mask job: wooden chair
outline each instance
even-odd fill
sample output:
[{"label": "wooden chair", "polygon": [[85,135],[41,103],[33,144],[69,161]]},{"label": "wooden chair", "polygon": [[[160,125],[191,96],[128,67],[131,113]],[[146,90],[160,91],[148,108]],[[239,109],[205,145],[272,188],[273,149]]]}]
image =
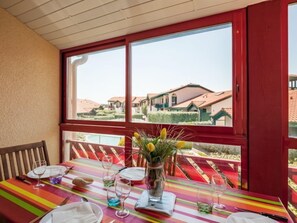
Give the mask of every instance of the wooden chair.
[{"label": "wooden chair", "polygon": [[[176,166],[177,158],[177,153],[175,153],[175,154],[167,158],[166,162],[164,164],[164,170],[166,175],[173,176],[175,175]],[[136,166],[141,167],[146,167],[146,161],[142,155],[138,154],[137,160],[136,162]]]},{"label": "wooden chair", "polygon": [[32,164],[34,160],[42,160],[40,159],[46,160],[48,166],[50,165],[48,153],[45,140],[38,142],[27,144],[8,147],[0,148],[0,180],[5,180],[19,175],[23,175],[27,173],[32,170]]}]

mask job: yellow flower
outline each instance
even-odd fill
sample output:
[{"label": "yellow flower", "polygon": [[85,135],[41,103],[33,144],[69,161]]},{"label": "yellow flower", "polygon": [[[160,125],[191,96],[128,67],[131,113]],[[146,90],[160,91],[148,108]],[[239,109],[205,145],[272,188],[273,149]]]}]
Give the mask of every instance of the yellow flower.
[{"label": "yellow flower", "polygon": [[155,149],[155,147],[153,143],[148,143],[146,146],[149,152],[153,152]]},{"label": "yellow flower", "polygon": [[179,149],[186,147],[185,146],[185,142],[183,141],[177,141],[176,144],[176,148]]},{"label": "yellow flower", "polygon": [[119,142],[118,145],[119,146],[124,146],[125,144],[125,137],[121,137]]},{"label": "yellow flower", "polygon": [[160,139],[165,140],[167,135],[167,131],[166,128],[163,128],[160,133]]},{"label": "yellow flower", "polygon": [[140,140],[141,137],[140,137],[139,133],[135,132],[134,133],[134,137],[138,140]]}]

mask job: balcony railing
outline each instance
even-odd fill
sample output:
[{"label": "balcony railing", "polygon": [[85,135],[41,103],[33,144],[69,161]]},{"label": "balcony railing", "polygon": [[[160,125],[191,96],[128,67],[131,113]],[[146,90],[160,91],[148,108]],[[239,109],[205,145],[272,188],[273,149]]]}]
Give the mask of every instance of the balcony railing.
[{"label": "balcony railing", "polygon": [[[240,161],[229,160],[225,159],[220,159],[208,157],[203,157],[191,155],[178,154],[177,159],[175,176],[188,179],[202,182],[209,183],[211,176],[215,173],[219,173],[225,175],[227,179],[229,186],[235,188],[241,188],[241,170]],[[116,146],[111,146],[93,143],[71,140],[67,140],[66,143],[68,144],[70,153],[70,159],[79,158],[86,158],[98,160],[101,160],[102,156],[107,154],[112,156],[114,163],[124,166],[125,155],[124,147]],[[132,160],[134,166],[136,166],[137,154],[134,154]],[[137,151],[137,148],[132,149]]]}]

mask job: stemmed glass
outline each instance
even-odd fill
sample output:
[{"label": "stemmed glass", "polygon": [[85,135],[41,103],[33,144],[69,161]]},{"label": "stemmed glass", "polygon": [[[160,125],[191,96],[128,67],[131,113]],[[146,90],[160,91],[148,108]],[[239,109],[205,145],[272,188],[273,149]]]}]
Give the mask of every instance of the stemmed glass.
[{"label": "stemmed glass", "polygon": [[41,176],[45,173],[47,165],[46,161],[44,160],[37,160],[33,162],[32,170],[34,174],[38,176],[38,181],[36,185],[35,184],[34,189],[39,189],[39,188],[44,186],[44,184],[41,184],[40,181]]},{"label": "stemmed glass", "polygon": [[131,182],[129,179],[119,176],[116,178],[115,185],[115,191],[117,196],[120,200],[121,205],[121,209],[116,211],[115,214],[116,216],[120,218],[124,218],[128,216],[129,214],[129,210],[125,209],[124,205],[125,199],[129,196],[131,189]]},{"label": "stemmed glass", "polygon": [[227,188],[227,181],[225,176],[218,174],[214,174],[211,179],[211,185],[214,191],[217,195],[217,197],[218,203],[214,204],[214,207],[217,208],[221,208],[221,209],[225,208],[225,205],[221,204],[220,203],[220,198],[223,193],[224,193]]},{"label": "stemmed glass", "polygon": [[102,165],[104,169],[107,169],[107,171],[112,167],[113,163],[113,157],[108,155],[104,155],[106,156],[103,156],[102,161]]}]

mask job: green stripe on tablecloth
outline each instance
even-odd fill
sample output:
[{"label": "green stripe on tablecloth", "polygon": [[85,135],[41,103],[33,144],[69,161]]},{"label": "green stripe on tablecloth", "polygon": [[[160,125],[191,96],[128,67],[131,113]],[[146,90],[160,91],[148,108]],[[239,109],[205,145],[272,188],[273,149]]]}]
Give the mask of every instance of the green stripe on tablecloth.
[{"label": "green stripe on tablecloth", "polygon": [[1,196],[7,199],[21,207],[34,214],[38,216],[39,216],[45,213],[41,210],[35,207],[28,203],[27,203],[20,199],[8,193],[1,189],[0,190],[0,196]]}]

